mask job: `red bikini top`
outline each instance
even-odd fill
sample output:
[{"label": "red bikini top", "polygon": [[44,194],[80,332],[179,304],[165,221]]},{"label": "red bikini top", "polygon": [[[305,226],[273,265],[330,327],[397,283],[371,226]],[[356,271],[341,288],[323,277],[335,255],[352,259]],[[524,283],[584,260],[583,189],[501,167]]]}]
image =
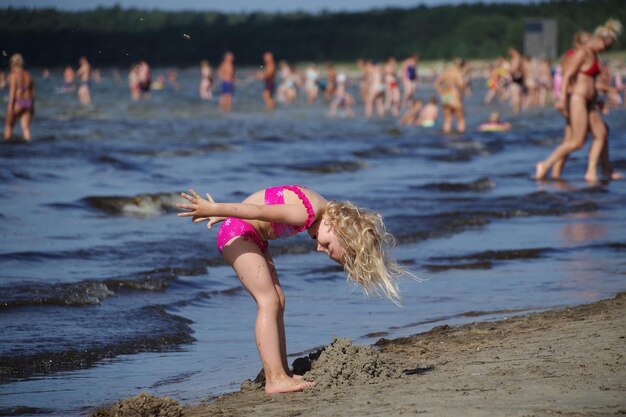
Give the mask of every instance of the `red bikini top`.
[{"label": "red bikini top", "polygon": [[593,64],[586,70],[584,71],[581,70],[580,72],[591,77],[596,77],[601,71],[598,58],[595,55]]}]

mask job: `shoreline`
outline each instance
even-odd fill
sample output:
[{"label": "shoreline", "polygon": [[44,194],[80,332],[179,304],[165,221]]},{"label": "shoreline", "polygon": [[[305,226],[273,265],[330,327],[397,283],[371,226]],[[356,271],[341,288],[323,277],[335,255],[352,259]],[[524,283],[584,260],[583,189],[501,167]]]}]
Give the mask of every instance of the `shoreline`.
[{"label": "shoreline", "polygon": [[621,292],[613,298],[582,305],[512,317],[490,322],[475,322],[453,327],[444,325],[423,333],[391,340],[381,338],[375,344],[381,359],[396,369],[401,376],[372,383],[357,382],[333,387],[318,387],[299,393],[269,396],[259,389],[246,389],[196,404],[179,407],[175,413],[166,415],[192,417],[211,416],[321,416],[331,414],[335,416],[392,416],[421,414],[439,416],[459,415],[468,416],[540,416],[544,415],[585,416],[626,414],[626,317],[626,292]]}]

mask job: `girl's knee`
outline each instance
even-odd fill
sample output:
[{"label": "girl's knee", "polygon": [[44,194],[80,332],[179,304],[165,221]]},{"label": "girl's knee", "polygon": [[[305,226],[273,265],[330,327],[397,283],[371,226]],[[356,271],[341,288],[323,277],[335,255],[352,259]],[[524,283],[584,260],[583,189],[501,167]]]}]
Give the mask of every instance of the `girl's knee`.
[{"label": "girl's knee", "polygon": [[256,297],[257,307],[259,310],[281,312],[284,308],[284,297],[282,297],[282,301],[278,294],[274,293],[275,294],[269,294],[265,296]]}]

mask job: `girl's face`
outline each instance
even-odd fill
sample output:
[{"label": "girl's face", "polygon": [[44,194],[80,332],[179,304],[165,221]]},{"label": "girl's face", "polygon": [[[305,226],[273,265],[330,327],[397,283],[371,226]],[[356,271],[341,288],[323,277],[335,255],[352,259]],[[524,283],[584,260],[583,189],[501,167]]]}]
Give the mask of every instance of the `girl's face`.
[{"label": "girl's face", "polygon": [[316,240],[317,247],[317,251],[326,253],[332,260],[342,265],[343,250],[336,235],[334,233],[330,226],[330,224],[323,218],[314,223],[313,227],[309,228],[308,232],[312,239]]}]

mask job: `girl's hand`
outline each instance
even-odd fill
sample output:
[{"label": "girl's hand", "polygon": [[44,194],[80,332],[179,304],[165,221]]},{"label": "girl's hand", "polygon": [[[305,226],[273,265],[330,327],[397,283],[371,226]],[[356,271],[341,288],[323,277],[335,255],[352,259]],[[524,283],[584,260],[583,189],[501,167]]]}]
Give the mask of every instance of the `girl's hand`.
[{"label": "girl's hand", "polygon": [[194,222],[208,221],[212,216],[212,208],[215,204],[213,199],[207,192],[207,199],[203,199],[198,193],[191,189],[189,194],[182,192],[181,196],[190,202],[190,204],[180,203],[176,205],[177,207],[188,211],[176,214],[179,217],[191,217]]},{"label": "girl's hand", "polygon": [[[187,212],[183,213],[179,213],[178,216],[183,217],[193,216],[191,220],[195,223],[200,223],[207,220],[207,228],[211,229],[213,225],[224,221],[227,217],[215,216],[198,216],[197,214],[193,214],[193,212]],[[206,200],[202,199],[194,190],[190,190],[193,196],[183,193],[180,195],[192,203],[191,205],[187,204],[178,204],[177,206],[180,208],[190,209],[195,204],[199,202],[206,202],[210,203],[215,204],[215,201],[209,193],[206,193]]]}]

